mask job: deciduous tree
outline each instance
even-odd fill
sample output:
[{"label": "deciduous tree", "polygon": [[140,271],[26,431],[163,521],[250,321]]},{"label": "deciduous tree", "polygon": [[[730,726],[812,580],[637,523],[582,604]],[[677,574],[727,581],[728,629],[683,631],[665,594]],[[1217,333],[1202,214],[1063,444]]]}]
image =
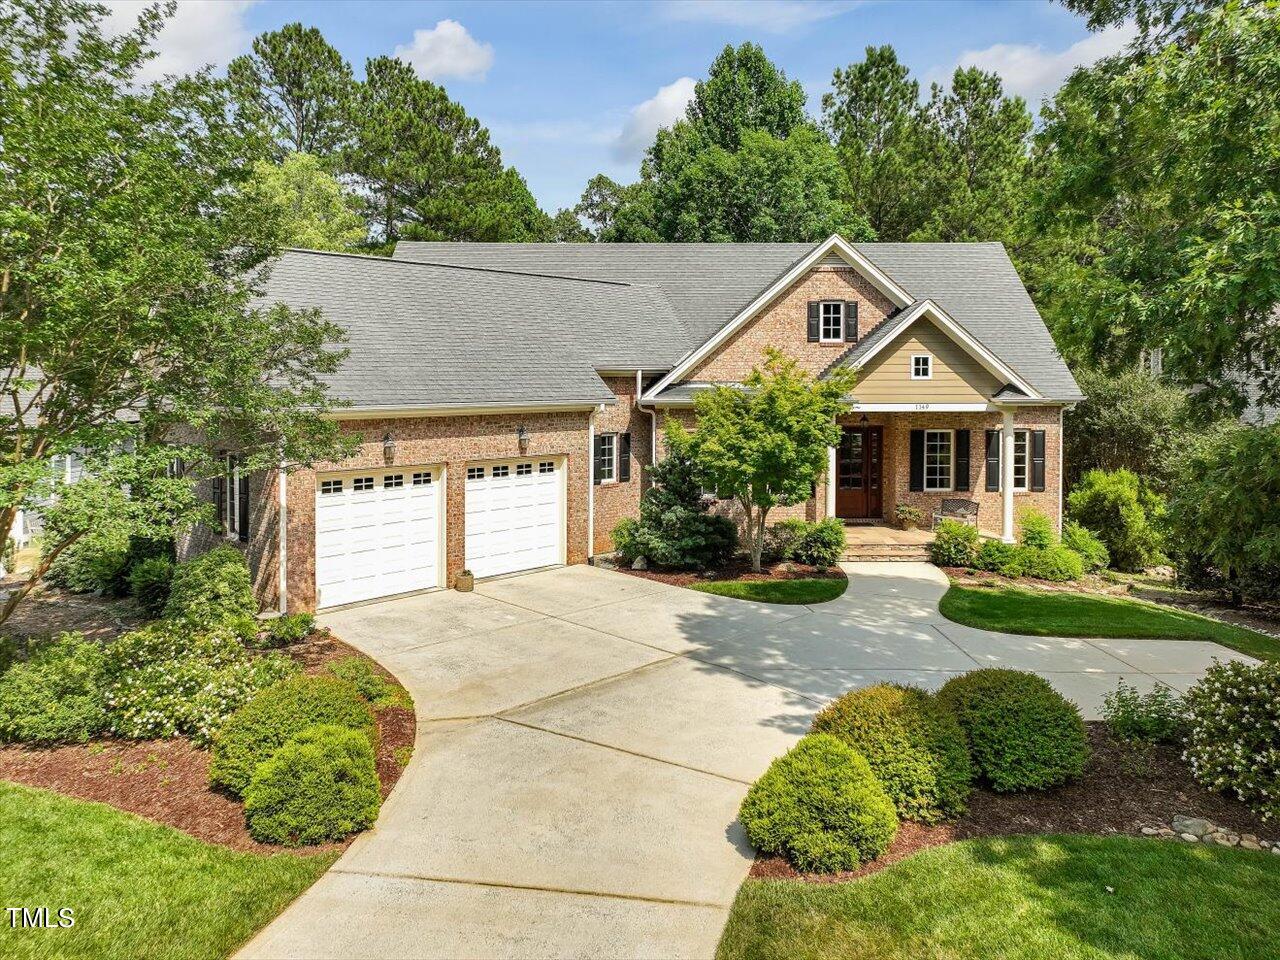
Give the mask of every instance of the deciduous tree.
[{"label": "deciduous tree", "polygon": [[366,239],[366,226],[357,209],[357,200],[344,191],[337,179],[327,172],[319,159],[311,154],[293,153],[278,164],[263,160],[256,164],[245,191],[268,212],[273,212],[280,220],[280,241],[283,246],[323,250],[351,250]]}]

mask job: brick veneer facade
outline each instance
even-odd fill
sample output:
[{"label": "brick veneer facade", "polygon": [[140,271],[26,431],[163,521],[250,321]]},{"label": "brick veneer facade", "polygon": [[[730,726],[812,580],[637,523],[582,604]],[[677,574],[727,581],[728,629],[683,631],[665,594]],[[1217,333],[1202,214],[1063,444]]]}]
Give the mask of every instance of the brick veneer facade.
[{"label": "brick veneer facade", "polygon": [[608,406],[596,415],[595,428],[597,433],[631,433],[630,479],[626,483],[617,480],[596,484],[594,510],[594,551],[600,553],[612,552],[613,548],[611,533],[618,521],[625,517],[637,517],[641,494],[646,481],[646,469],[652,462],[652,421],[648,413],[636,405],[636,381],[634,376],[604,377],[605,382],[620,401],[616,405]]}]

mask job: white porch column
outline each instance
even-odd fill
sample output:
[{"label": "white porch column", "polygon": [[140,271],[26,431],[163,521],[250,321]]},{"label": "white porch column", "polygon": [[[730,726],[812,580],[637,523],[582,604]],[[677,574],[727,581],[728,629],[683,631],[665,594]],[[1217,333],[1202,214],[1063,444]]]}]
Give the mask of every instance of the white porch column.
[{"label": "white porch column", "polygon": [[836,447],[828,447],[828,465],[825,504],[825,517],[835,517],[836,507],[836,474],[837,470]]},{"label": "white porch column", "polygon": [[1002,411],[1003,417],[1001,439],[1001,482],[1002,504],[1002,538],[1005,543],[1015,542],[1014,525],[1014,448],[1015,440],[1014,413],[1012,408],[1005,407]]}]

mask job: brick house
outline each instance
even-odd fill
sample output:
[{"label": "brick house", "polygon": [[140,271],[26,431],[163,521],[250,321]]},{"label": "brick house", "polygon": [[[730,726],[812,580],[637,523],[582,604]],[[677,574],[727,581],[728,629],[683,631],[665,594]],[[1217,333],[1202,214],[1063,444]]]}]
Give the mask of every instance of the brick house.
[{"label": "brick house", "polygon": [[349,405],[339,411],[342,429],[362,437],[358,453],[347,461],[241,477],[233,464],[216,488],[226,536],[245,545],[264,605],[296,612],[451,585],[465,568],[480,578],[555,564],[581,563],[611,549],[610,531],[620,518],[635,514],[666,416],[692,423],[693,398],[710,384],[739,382],[773,345],[818,375],[840,364],[860,372],[827,473],[811,501],[789,511],[805,517],[888,522],[901,502],[932,512],[946,496],[977,501],[981,528],[1011,539],[1018,505],[1031,504],[1061,519],[1061,411],[1082,396],[1000,244],[850,244],[834,236],[819,244],[492,244],[400,242],[392,259],[303,251],[283,253],[266,284],[262,300],[318,309],[349,332],[349,354],[330,385]]}]

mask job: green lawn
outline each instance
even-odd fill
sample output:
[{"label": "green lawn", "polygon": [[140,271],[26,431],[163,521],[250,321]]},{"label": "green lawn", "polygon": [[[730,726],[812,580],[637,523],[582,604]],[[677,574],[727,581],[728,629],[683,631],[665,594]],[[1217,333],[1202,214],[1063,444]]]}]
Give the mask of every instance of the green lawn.
[{"label": "green lawn", "polygon": [[74,910],[75,926],[62,929],[13,929],[9,913],[0,913],[0,956],[14,960],[56,957],[184,960],[188,958],[225,958],[311,884],[335,860],[336,854],[266,856],[233,852],[104,805],[73,799],[0,781],[0,907],[49,907],[51,915],[64,906]]},{"label": "green lawn", "polygon": [[989,588],[953,585],[940,601],[941,614],[954,621],[975,627],[1018,634],[1050,636],[1117,638],[1159,638],[1213,641],[1259,659],[1280,660],[1280,640],[1245,628],[1217,621],[1189,612],[1132,599],[1068,592],[1035,591],[1012,587]]},{"label": "green lawn", "polygon": [[974,840],[929,850],[867,878],[849,883],[824,885],[750,879],[741,887],[718,951],[718,960],[971,960],[1257,960],[1280,957],[1275,931],[1280,927],[1280,857],[1260,853],[1141,838],[1073,836]]},{"label": "green lawn", "polygon": [[837,598],[845,591],[848,581],[844,578],[813,578],[803,579],[767,581],[714,581],[692,584],[690,588],[706,593],[746,600],[786,604],[809,604],[826,602]]}]

